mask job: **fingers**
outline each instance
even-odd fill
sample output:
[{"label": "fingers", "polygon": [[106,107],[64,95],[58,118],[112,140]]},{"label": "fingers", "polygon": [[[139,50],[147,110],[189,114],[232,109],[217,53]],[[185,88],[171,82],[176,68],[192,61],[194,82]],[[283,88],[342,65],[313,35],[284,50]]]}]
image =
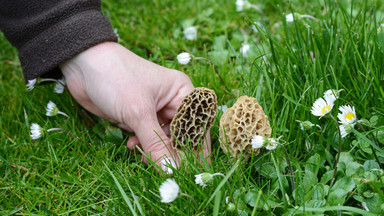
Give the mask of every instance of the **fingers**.
[{"label": "fingers", "polygon": [[[173,169],[177,168],[177,161],[179,160],[175,151],[171,147],[169,138],[162,128],[159,124],[155,115],[151,115],[150,117],[146,116],[147,118],[141,121],[141,124],[138,124],[135,128],[136,135],[138,140],[141,145],[144,152],[149,158],[159,164],[162,169],[171,175]],[[135,144],[136,141],[134,137],[130,143],[130,145]]]},{"label": "fingers", "polygon": [[[131,136],[127,142],[127,148],[131,149],[132,150],[136,150],[138,146],[140,148],[141,148],[141,144],[137,136],[132,136],[132,138]],[[164,124],[166,125],[161,125],[162,128],[167,137],[170,138],[170,124]]]},{"label": "fingers", "polygon": [[141,147],[140,141],[139,140],[137,136],[134,136],[130,138],[129,139],[127,142],[127,147],[132,150],[135,150],[136,148],[136,146]]}]

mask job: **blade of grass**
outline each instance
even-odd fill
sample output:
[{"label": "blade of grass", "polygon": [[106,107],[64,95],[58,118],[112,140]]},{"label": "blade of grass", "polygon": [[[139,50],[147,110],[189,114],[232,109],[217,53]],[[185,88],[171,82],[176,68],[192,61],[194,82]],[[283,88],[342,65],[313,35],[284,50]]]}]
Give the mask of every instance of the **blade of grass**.
[{"label": "blade of grass", "polygon": [[137,214],[133,207],[133,206],[128,197],[124,191],[122,187],[117,179],[113,173],[104,162],[103,162],[106,168],[107,169],[114,180],[119,190],[122,195],[124,200],[128,206],[131,211],[133,215],[137,216]]},{"label": "blade of grass", "polygon": [[213,215],[216,216],[219,214],[220,204],[221,199],[222,195],[222,191],[218,191],[217,195],[216,193],[214,204]]},{"label": "blade of grass", "polygon": [[[205,208],[219,192],[220,190],[228,180],[229,178],[234,172],[238,166],[240,162],[239,159],[227,174],[224,179],[223,179],[215,190],[213,194],[212,194],[210,198],[206,203],[204,207]],[[199,209],[201,209],[200,207]]]}]

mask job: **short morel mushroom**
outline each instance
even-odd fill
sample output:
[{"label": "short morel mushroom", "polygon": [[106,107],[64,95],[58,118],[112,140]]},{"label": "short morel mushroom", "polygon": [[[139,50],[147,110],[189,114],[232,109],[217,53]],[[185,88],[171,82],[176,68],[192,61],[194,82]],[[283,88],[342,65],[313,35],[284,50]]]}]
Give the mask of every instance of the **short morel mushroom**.
[{"label": "short morel mushroom", "polygon": [[181,104],[178,108],[176,113],[171,123],[170,129],[171,131],[171,143],[173,148],[178,150],[182,150],[182,146],[184,146],[188,143],[192,150],[197,150],[200,143],[203,143],[206,134],[210,129],[213,123],[218,109],[217,102],[217,98],[215,92],[212,90],[207,88],[199,87],[200,88],[195,88],[192,92],[185,96]]},{"label": "short morel mushroom", "polygon": [[[220,127],[219,131],[220,137],[220,143],[221,147],[226,154],[228,151],[235,157],[239,156],[243,151],[245,158],[249,157],[252,153],[252,149],[251,140],[254,135],[259,135],[267,137],[270,137],[271,133],[271,128],[268,119],[263,110],[255,98],[250,97],[246,96],[241,96],[232,107],[226,110],[223,114],[220,120]],[[259,153],[258,149],[256,153]]]}]

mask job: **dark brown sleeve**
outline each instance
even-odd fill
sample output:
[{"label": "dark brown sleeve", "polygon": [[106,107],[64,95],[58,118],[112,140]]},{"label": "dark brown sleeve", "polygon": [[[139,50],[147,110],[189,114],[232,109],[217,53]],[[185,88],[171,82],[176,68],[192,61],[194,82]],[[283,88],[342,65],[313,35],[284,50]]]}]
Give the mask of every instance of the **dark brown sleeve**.
[{"label": "dark brown sleeve", "polygon": [[99,43],[106,41],[117,41],[117,38],[107,17],[100,12],[101,0],[0,0],[0,28],[11,44],[17,48],[19,52],[19,56],[25,79],[28,80],[36,78],[40,76],[47,77],[57,77],[62,75],[58,65],[63,62],[71,58],[80,52]]}]

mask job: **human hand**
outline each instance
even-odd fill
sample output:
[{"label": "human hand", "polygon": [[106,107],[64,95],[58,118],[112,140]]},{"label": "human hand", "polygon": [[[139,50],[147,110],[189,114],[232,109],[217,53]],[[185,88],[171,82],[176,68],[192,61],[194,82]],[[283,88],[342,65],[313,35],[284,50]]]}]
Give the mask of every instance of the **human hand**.
[{"label": "human hand", "polygon": [[[188,76],[181,72],[163,67],[141,58],[115,42],[104,42],[88,49],[66,62],[60,65],[68,87],[73,97],[85,108],[89,111],[111,122],[128,131],[134,132],[136,136],[129,139],[127,144],[128,148],[133,149],[138,145],[154,161],[161,163],[164,171],[171,172],[163,163],[180,163],[179,158],[170,145],[170,123],[175,114],[177,109],[185,95],[191,92],[194,87]],[[211,151],[209,134],[202,150],[204,157],[207,157]]]}]

